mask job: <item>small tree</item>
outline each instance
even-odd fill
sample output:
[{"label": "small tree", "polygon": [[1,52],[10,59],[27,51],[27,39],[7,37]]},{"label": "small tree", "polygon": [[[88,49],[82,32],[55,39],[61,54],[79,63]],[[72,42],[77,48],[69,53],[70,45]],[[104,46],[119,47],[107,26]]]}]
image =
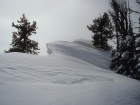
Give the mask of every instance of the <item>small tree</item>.
[{"label": "small tree", "polygon": [[94,46],[98,47],[96,48],[101,48],[107,50],[108,50],[112,47],[108,45],[108,39],[112,39],[113,35],[113,27],[110,21],[109,17],[107,13],[104,13],[104,15],[99,17],[98,18],[93,20],[93,25],[87,26],[88,29],[94,33],[94,36],[91,38],[93,38],[93,42],[92,40]]},{"label": "small tree", "polygon": [[18,32],[13,32],[12,43],[9,45],[12,45],[12,49],[11,47],[8,51],[5,51],[6,53],[11,52],[17,52],[28,53],[32,54],[36,54],[40,53],[35,51],[37,50],[41,50],[38,48],[38,45],[39,43],[33,40],[29,39],[30,36],[34,34],[36,34],[36,29],[37,29],[36,25],[36,21],[32,21],[34,22],[31,24],[28,21],[24,14],[23,15],[20,19],[20,21],[17,20],[18,24],[16,26],[13,21],[12,26],[12,27],[16,27],[14,28],[18,29]]}]

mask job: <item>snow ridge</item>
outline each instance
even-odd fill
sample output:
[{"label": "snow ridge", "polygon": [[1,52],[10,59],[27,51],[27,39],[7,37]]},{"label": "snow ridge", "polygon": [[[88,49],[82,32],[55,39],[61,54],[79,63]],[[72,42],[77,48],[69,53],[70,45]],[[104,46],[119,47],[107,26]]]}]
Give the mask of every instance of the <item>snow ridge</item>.
[{"label": "snow ridge", "polygon": [[106,52],[102,50],[97,49],[91,45],[90,41],[84,40],[75,40],[77,41],[70,42],[66,42],[60,41],[54,42],[47,44],[47,50],[48,54],[57,53],[75,58],[83,61],[93,65],[100,68],[105,69],[109,69],[110,60],[110,56],[109,52]]},{"label": "snow ridge", "polygon": [[34,55],[19,53],[8,53],[0,54],[0,105],[140,105],[140,88],[139,90],[140,85],[139,81],[120,75],[118,75],[108,69],[110,60],[109,53],[103,50],[92,47],[92,43],[87,40],[80,39],[72,42],[61,41],[57,41],[53,42],[47,44],[47,52],[51,54],[45,57]]}]

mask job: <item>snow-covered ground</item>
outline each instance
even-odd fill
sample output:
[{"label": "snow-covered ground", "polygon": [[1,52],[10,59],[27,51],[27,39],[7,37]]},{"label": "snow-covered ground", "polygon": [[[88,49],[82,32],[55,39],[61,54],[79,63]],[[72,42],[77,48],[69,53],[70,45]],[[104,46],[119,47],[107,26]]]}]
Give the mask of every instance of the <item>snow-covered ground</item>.
[{"label": "snow-covered ground", "polygon": [[91,42],[87,40],[77,40],[73,42],[59,41],[51,42],[46,45],[48,50],[49,55],[46,57],[39,56],[19,53],[12,53],[0,54],[0,105],[140,105],[140,82],[131,78],[116,74],[109,70],[110,56],[109,52],[105,52],[104,50],[99,50],[93,47]]}]

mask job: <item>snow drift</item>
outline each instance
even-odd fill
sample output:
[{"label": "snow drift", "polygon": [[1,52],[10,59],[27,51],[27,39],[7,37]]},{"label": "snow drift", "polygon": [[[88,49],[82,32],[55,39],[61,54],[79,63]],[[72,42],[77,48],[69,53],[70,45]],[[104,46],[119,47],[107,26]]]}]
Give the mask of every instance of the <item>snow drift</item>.
[{"label": "snow drift", "polygon": [[91,42],[87,40],[77,40],[73,42],[59,41],[52,42],[47,44],[47,51],[50,55],[46,57],[39,56],[19,53],[12,53],[0,54],[0,105],[140,105],[140,88],[139,90],[140,85],[139,81],[120,75],[116,74],[109,70],[110,56],[109,52],[105,52],[104,50],[100,50],[93,47]]},{"label": "snow drift", "polygon": [[109,69],[110,60],[110,56],[109,52],[105,52],[104,50],[101,50],[93,48],[92,43],[88,43],[90,42],[86,40],[81,39],[83,40],[77,40],[73,42],[69,43],[71,42],[62,41],[64,42],[61,41],[53,42],[46,45],[48,50],[47,50],[49,54],[55,53],[64,55],[72,57],[88,63],[100,68],[107,69]]}]

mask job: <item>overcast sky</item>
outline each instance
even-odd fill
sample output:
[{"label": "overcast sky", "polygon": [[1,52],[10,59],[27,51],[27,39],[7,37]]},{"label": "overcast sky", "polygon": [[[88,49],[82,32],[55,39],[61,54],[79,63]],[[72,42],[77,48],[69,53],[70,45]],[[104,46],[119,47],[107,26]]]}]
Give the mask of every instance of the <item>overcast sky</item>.
[{"label": "overcast sky", "polygon": [[[0,0],[0,49],[0,53],[3,53],[4,50],[8,50],[11,46],[9,44],[11,43],[12,39],[12,33],[13,31],[17,31],[16,29],[12,27],[12,22],[17,23],[17,19],[18,21],[24,12],[26,14],[25,15],[30,22],[35,21],[37,22],[37,34],[31,36],[31,39],[35,39],[34,40],[39,42],[39,46],[41,49],[39,55],[43,56],[47,55],[46,51],[47,51],[46,47],[46,43],[48,43],[52,41],[60,40],[65,41],[72,41],[78,39],[89,39],[91,40],[92,33],[88,30],[86,26],[92,24],[92,20],[97,17],[104,12],[108,12],[106,11],[110,8],[109,5],[108,0]],[[135,10],[135,7],[138,11],[138,7],[139,5],[135,3],[135,0],[129,0],[131,1],[131,5]]]}]

